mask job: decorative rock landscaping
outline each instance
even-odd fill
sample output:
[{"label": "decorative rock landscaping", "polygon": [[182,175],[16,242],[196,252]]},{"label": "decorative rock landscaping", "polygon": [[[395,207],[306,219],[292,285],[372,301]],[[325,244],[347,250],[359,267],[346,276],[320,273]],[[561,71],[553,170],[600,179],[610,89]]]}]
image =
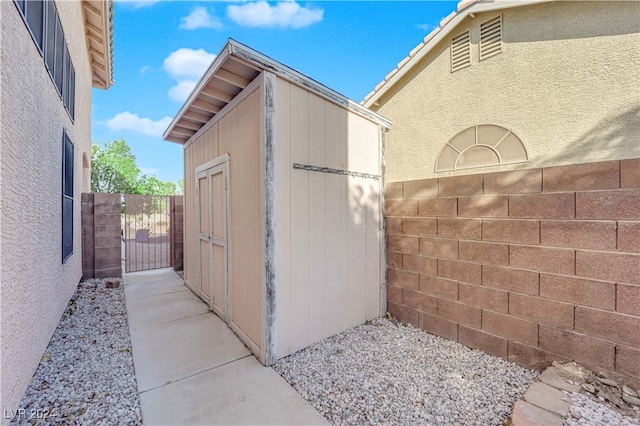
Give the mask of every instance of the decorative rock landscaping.
[{"label": "decorative rock landscaping", "polygon": [[505,424],[509,419],[513,403],[521,397],[538,374],[497,357],[427,333],[419,329],[384,319],[377,319],[324,340],[279,361],[274,367],[294,388],[332,424],[441,424],[490,425]]},{"label": "decorative rock landscaping", "polygon": [[533,383],[521,399],[514,405],[511,426],[538,425],[564,425],[568,426],[589,425],[615,425],[627,426],[640,424],[640,400],[636,391],[602,375],[598,376],[574,362],[562,363],[554,362],[552,366],[546,369],[539,377],[537,382]]},{"label": "decorative rock landscaping", "polygon": [[[555,363],[541,374],[400,323],[393,319],[380,318],[328,338],[279,361],[273,368],[332,424],[454,424],[567,425],[640,425],[640,401],[638,391],[618,383],[603,374],[596,375],[576,363]],[[141,419],[124,298],[124,290],[117,279],[96,280],[81,283],[63,315],[38,368],[13,420],[12,425],[59,424],[106,424],[141,425]]]},{"label": "decorative rock landscaping", "polygon": [[16,425],[54,424],[75,425],[101,424],[122,425],[141,425],[140,404],[134,372],[130,338],[124,299],[124,290],[119,279],[92,279],[81,283],[70,301],[55,331],[11,424]]}]

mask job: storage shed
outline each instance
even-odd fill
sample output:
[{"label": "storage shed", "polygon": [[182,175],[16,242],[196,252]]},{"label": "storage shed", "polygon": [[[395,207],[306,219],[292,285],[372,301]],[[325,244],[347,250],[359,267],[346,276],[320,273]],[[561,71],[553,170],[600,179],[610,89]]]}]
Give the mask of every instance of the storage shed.
[{"label": "storage shed", "polygon": [[382,201],[383,137],[389,121],[304,75],[230,39],[197,85],[164,134],[164,139],[184,145],[184,261],[185,283],[225,321],[266,366],[312,343],[379,316],[385,311]]}]

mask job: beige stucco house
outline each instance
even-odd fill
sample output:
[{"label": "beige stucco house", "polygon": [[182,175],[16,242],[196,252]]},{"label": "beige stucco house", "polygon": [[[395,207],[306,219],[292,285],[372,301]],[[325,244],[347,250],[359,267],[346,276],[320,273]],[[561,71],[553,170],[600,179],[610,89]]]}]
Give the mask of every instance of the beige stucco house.
[{"label": "beige stucco house", "polygon": [[364,105],[392,120],[393,129],[386,138],[387,181],[391,182],[493,171],[590,162],[640,156],[640,105],[638,89],[640,82],[640,3],[621,1],[482,1],[466,0],[403,59],[363,101]]},{"label": "beige stucco house", "polygon": [[486,1],[464,0],[364,99],[363,104],[394,122],[385,139],[386,166],[385,213],[388,311],[402,320],[440,336],[532,368],[541,368],[556,360],[574,360],[633,386],[640,386],[640,152],[640,3],[619,1]]},{"label": "beige stucco house", "polygon": [[[91,87],[106,89],[112,84],[112,33],[113,5],[111,1],[0,1],[0,151],[1,227],[0,231],[1,299],[1,413],[8,413],[15,409],[33,374],[60,318],[82,275],[81,220],[81,193],[90,190],[91,116]],[[2,425],[11,419],[3,415]]]}]

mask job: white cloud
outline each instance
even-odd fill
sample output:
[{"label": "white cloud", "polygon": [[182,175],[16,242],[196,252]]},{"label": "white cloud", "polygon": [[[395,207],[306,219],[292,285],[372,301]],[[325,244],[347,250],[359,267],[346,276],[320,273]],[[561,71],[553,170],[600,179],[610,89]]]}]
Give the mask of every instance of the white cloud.
[{"label": "white cloud", "polygon": [[169,55],[163,62],[164,69],[170,77],[176,80],[176,84],[169,89],[168,96],[173,100],[177,102],[184,102],[195,86],[197,82],[207,70],[216,55],[209,53],[203,49],[196,50],[188,48],[180,48]]},{"label": "white cloud", "polygon": [[429,33],[437,27],[438,27],[438,24],[418,24],[417,27],[418,28],[423,31]]},{"label": "white cloud", "polygon": [[150,66],[143,66],[140,70],[140,74],[144,75],[150,73],[154,71],[154,69]]},{"label": "white cloud", "polygon": [[118,2],[124,4],[131,5],[134,9],[138,9],[150,6],[158,2],[160,0],[115,0]]},{"label": "white cloud", "polygon": [[217,55],[209,53],[202,49],[180,48],[170,54],[163,62],[164,69],[171,77],[177,80],[192,79],[198,79],[202,76]]},{"label": "white cloud", "polygon": [[301,7],[296,1],[288,1],[280,2],[275,5],[271,5],[265,1],[260,1],[256,2],[252,2],[241,5],[229,5],[227,8],[227,14],[229,18],[240,25],[252,27],[282,27],[301,28],[310,25],[323,19],[324,10],[320,8]]},{"label": "white cloud", "polygon": [[118,131],[125,130],[149,136],[160,137],[166,129],[172,120],[170,117],[166,116],[159,120],[152,120],[148,118],[141,118],[136,114],[128,111],[124,111],[107,120],[107,126],[109,130],[114,132]]},{"label": "white cloud", "polygon": [[211,16],[207,10],[203,7],[196,7],[191,14],[181,19],[180,29],[192,30],[200,28],[206,28],[221,29],[222,25],[221,21],[217,18]]},{"label": "white cloud", "polygon": [[188,80],[182,80],[177,82],[177,84],[171,87],[168,92],[169,97],[173,100],[177,102],[184,102],[188,97],[191,92],[197,83],[196,81]]}]

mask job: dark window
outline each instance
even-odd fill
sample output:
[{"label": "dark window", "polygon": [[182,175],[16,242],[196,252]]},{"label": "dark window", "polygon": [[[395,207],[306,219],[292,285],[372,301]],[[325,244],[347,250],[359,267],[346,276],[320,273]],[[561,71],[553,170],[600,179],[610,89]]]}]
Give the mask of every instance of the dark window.
[{"label": "dark window", "polygon": [[72,119],[74,119],[75,99],[75,71],[69,55],[67,47],[65,45],[64,54],[64,65],[65,63],[64,72],[64,81],[63,102]]},{"label": "dark window", "polygon": [[52,77],[54,75],[55,49],[56,51],[55,40],[56,24],[57,10],[53,1],[46,1],[46,14],[45,37],[45,44],[44,49],[46,65]]},{"label": "dark window", "polygon": [[14,0],[20,11],[24,14],[25,6],[25,1],[23,0]]},{"label": "dark window", "polygon": [[31,33],[35,42],[44,58],[45,65],[61,98],[73,121],[75,110],[75,72],[63,31],[60,19],[54,1],[30,0],[13,0],[22,13],[23,19]]},{"label": "dark window", "polygon": [[27,0],[26,5],[26,17],[28,25],[33,35],[35,42],[42,52],[43,40],[44,6],[44,2],[41,0]]},{"label": "dark window", "polygon": [[72,119],[75,119],[75,72],[70,61],[71,66],[70,70],[69,81],[70,92],[69,97],[68,110]]},{"label": "dark window", "polygon": [[60,21],[58,16],[56,16],[56,27],[55,31],[56,43],[55,55],[54,68],[54,81],[59,94],[62,95],[63,81],[63,73],[64,47],[66,46],[64,38]]},{"label": "dark window", "polygon": [[63,102],[65,106],[68,105],[69,97],[69,90],[70,86],[69,82],[70,68],[70,61],[68,49],[65,44],[63,52],[64,73],[63,80],[63,90],[62,92]]},{"label": "dark window", "polygon": [[73,252],[73,221],[74,167],[74,147],[66,132],[63,132],[63,153],[62,157],[63,161],[62,168],[62,262],[64,263]]}]

